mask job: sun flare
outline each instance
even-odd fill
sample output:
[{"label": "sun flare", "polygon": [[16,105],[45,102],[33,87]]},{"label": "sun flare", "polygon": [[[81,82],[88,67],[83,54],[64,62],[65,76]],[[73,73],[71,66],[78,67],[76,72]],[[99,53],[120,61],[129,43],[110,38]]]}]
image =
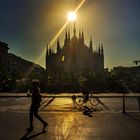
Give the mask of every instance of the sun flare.
[{"label": "sun flare", "polygon": [[76,12],[72,11],[70,11],[67,16],[68,21],[73,22],[77,19],[77,15]]}]

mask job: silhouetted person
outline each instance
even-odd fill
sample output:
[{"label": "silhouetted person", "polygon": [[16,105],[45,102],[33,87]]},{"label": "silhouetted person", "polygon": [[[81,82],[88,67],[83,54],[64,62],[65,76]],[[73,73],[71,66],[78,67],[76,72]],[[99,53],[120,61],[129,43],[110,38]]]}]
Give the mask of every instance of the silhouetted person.
[{"label": "silhouetted person", "polygon": [[138,97],[138,99],[139,111],[140,113],[140,97]]},{"label": "silhouetted person", "polygon": [[31,96],[31,100],[32,104],[31,102],[30,113],[30,125],[28,129],[26,130],[31,131],[33,130],[33,116],[34,116],[39,120],[42,122],[43,126],[43,131],[45,128],[48,124],[48,123],[43,120],[38,114],[39,106],[40,108],[40,103],[42,99],[41,98],[39,85],[39,81],[37,80],[32,82]]},{"label": "silhouetted person", "polygon": [[89,97],[89,91],[90,93],[88,86],[87,87],[87,82],[85,81],[83,81],[81,85],[81,92],[83,93],[84,103],[86,103],[88,101]]}]

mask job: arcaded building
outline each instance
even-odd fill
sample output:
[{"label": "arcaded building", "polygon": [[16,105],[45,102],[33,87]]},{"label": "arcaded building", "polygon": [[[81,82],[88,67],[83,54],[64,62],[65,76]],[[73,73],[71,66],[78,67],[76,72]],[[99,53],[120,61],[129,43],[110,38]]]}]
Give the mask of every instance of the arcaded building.
[{"label": "arcaded building", "polygon": [[56,45],[57,51],[55,52],[53,52],[51,48],[48,46],[47,45],[46,54],[46,70],[50,73],[67,72],[78,73],[82,73],[85,71],[91,71],[89,72],[96,71],[103,71],[104,69],[104,55],[103,44],[99,44],[99,45],[95,52],[95,49],[93,45],[91,37],[90,36],[90,40],[89,45],[86,45],[84,39],[84,34],[83,30],[81,31],[79,31],[79,35],[77,38],[76,34],[76,30],[75,25],[73,31],[73,35],[71,38],[70,31],[71,30],[66,30],[64,41],[64,45],[62,46],[61,46],[58,38],[57,43],[57,47]]}]

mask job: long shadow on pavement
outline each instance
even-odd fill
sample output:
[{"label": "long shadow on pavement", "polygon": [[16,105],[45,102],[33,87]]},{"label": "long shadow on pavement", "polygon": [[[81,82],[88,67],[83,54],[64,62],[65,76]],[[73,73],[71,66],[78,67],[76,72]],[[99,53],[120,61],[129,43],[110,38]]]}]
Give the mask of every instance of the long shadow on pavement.
[{"label": "long shadow on pavement", "polygon": [[44,130],[42,131],[30,136],[27,136],[33,131],[27,131],[26,134],[19,140],[29,140],[33,138],[43,134],[47,132]]},{"label": "long shadow on pavement", "polygon": [[44,101],[41,105],[40,110],[42,110],[46,107],[51,103],[54,101],[55,97],[53,97],[53,98],[47,101],[48,102]]},{"label": "long shadow on pavement", "polygon": [[82,111],[84,115],[88,116],[89,117],[93,117],[91,113],[92,113],[92,111],[89,107],[85,106],[84,105],[83,111]]},{"label": "long shadow on pavement", "polygon": [[137,117],[129,113],[125,113],[126,115],[135,120],[139,122],[140,124],[140,119],[136,118]]}]

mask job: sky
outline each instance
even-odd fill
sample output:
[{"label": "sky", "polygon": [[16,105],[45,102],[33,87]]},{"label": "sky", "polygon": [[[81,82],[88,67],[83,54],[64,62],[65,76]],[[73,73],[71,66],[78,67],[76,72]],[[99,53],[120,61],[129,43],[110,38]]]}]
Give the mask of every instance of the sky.
[{"label": "sky", "polygon": [[[9,52],[13,53],[27,60],[37,63],[45,68],[45,52],[46,44],[49,44],[62,27],[67,21],[67,15],[68,11],[74,10],[79,4],[83,0],[0,0],[0,41],[8,43],[10,48]],[[98,47],[99,43],[104,43],[105,68],[112,68],[118,66],[134,66],[133,60],[140,60],[140,7],[140,0],[85,0],[84,4],[80,8],[77,13],[76,29],[83,28],[85,37],[85,44],[89,45],[90,36],[92,36],[94,51]],[[65,29],[60,35],[59,38],[61,42],[61,46],[63,46],[63,41],[64,37]],[[73,24],[69,23],[66,27],[71,29],[71,35],[73,34],[72,32]],[[56,42],[51,46],[55,50]],[[78,30],[77,33],[78,36]]]}]

